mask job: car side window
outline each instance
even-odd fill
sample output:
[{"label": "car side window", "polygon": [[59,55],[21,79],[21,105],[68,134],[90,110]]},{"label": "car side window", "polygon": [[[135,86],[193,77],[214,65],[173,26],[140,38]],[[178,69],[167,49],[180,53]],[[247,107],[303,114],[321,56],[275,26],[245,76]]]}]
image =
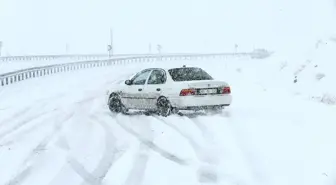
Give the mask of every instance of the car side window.
[{"label": "car side window", "polygon": [[164,84],[166,81],[166,76],[164,71],[162,70],[153,70],[148,80],[148,83],[146,84]]},{"label": "car side window", "polygon": [[131,81],[133,81],[132,85],[143,85],[145,84],[148,77],[151,71],[152,70],[146,70],[142,72],[138,75],[136,75],[136,77]]}]

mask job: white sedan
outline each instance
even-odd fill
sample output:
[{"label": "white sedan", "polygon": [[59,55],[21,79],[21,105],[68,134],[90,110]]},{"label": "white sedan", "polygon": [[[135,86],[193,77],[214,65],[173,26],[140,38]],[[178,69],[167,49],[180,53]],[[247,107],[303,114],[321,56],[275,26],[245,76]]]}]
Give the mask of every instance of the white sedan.
[{"label": "white sedan", "polygon": [[202,69],[197,67],[184,67],[166,69],[160,68],[151,68],[145,69],[137,73],[130,79],[125,80],[125,83],[121,84],[114,88],[108,91],[108,106],[111,111],[117,113],[125,113],[130,109],[153,111],[162,116],[167,116],[173,113],[177,113],[181,110],[221,110],[225,107],[231,104],[232,99],[230,87],[227,82],[215,80],[206,72]]}]

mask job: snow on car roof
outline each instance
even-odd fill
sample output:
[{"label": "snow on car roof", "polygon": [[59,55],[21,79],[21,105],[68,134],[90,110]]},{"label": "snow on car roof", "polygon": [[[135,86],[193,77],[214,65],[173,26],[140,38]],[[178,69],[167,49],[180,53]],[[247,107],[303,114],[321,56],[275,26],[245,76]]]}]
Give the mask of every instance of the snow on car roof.
[{"label": "snow on car roof", "polygon": [[[184,66],[183,64],[182,66],[170,67],[160,67],[162,66],[153,67],[147,68],[149,67],[145,68],[140,68],[142,69],[137,71],[137,72],[144,71],[142,70],[157,69],[162,69],[166,71],[171,70],[169,69],[174,69],[183,68]],[[200,68],[202,67],[194,66],[185,65],[186,68]]]}]

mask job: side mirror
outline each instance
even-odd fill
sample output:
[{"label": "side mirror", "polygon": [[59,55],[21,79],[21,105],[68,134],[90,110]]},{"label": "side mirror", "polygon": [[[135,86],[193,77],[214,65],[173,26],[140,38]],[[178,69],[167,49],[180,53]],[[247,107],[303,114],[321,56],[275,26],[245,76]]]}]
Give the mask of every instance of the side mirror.
[{"label": "side mirror", "polygon": [[132,83],[132,81],[130,80],[126,80],[125,83],[127,85],[131,85]]}]

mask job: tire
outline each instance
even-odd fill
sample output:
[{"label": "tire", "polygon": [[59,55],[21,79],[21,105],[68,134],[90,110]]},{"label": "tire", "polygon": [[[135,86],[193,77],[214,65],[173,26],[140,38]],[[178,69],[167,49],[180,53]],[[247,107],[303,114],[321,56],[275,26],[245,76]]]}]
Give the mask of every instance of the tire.
[{"label": "tire", "polygon": [[120,97],[116,94],[112,94],[109,99],[108,106],[111,112],[116,113],[126,113],[127,111],[127,110],[123,104],[122,103]]},{"label": "tire", "polygon": [[160,97],[157,101],[157,112],[159,116],[167,117],[168,116],[172,114],[172,107],[169,101],[166,97]]}]

